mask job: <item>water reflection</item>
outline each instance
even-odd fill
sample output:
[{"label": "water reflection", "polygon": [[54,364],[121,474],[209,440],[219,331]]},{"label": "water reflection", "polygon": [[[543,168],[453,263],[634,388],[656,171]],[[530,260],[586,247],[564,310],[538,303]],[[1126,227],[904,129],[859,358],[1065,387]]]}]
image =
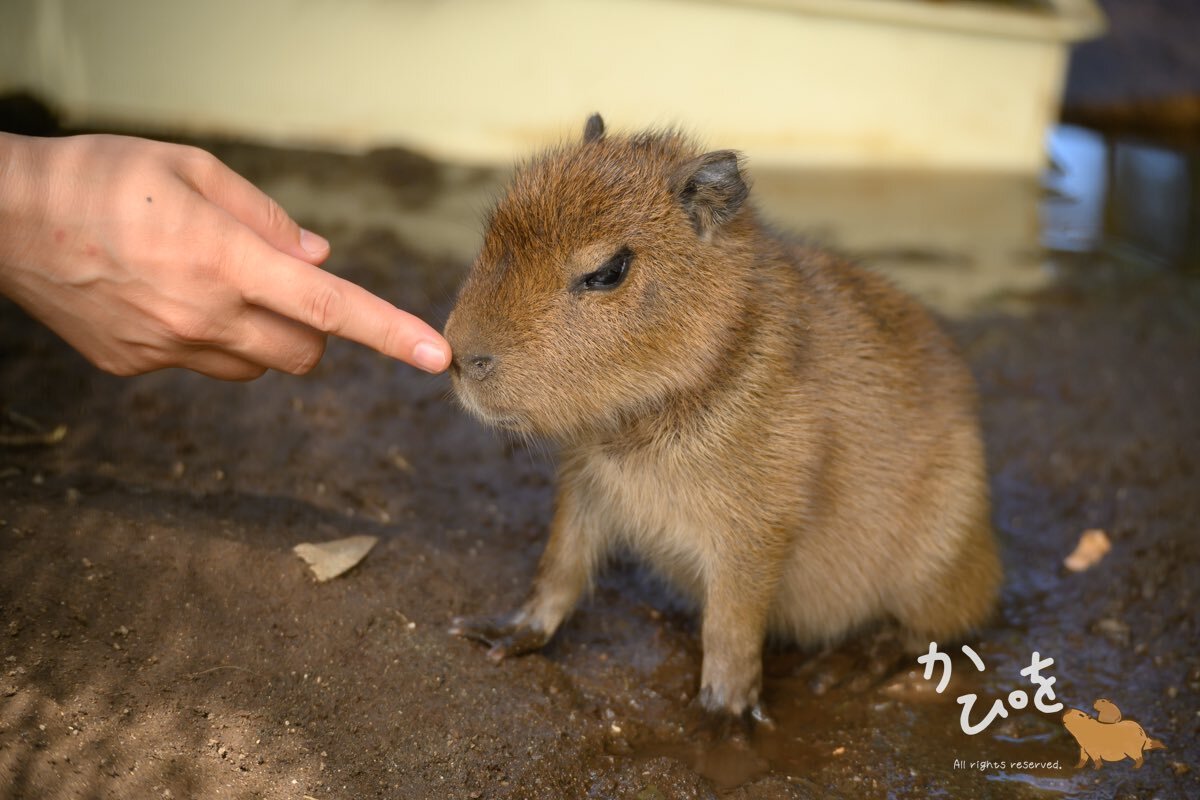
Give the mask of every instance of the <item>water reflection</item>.
[{"label": "water reflection", "polygon": [[[1065,261],[1075,265],[1078,255],[1103,255],[1105,267],[1197,268],[1200,257],[1200,171],[1196,154],[1101,134],[1074,126],[1059,126],[1047,139],[1053,166],[1044,175],[821,172],[817,171],[755,174],[755,196],[766,217],[783,230],[804,232],[882,271],[946,315],[963,316],[1026,297],[1056,280]],[[1085,259],[1084,268],[1101,265]]]}]

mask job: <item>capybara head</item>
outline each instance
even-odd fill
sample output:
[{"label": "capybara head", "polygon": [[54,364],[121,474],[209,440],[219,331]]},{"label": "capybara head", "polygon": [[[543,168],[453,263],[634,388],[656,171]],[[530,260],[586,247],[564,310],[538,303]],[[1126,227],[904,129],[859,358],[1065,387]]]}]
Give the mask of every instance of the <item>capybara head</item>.
[{"label": "capybara head", "polygon": [[612,426],[650,410],[669,397],[703,385],[720,366],[741,321],[753,280],[752,224],[745,202],[748,191],[734,151],[703,152],[676,131],[621,137],[607,136],[600,116],[589,118],[581,141],[546,152],[518,169],[508,190],[489,216],[483,247],[459,293],[444,332],[453,349],[452,380],[462,404],[485,421],[514,430],[568,440],[581,433]]},{"label": "capybara head", "polygon": [[1068,730],[1073,732],[1078,729],[1081,724],[1087,725],[1087,721],[1096,721],[1082,710],[1076,709],[1068,709],[1063,715],[1063,721],[1064,725]]}]

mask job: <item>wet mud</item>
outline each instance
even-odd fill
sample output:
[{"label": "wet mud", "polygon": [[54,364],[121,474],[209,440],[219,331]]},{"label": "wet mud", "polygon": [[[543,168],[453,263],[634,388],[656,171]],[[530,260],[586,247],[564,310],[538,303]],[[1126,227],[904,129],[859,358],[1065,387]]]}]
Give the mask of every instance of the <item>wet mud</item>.
[{"label": "wet mud", "polygon": [[[270,374],[250,384],[224,384],[174,370],[126,380],[103,375],[10,304],[0,304],[0,658],[0,798],[527,798],[1056,798],[1191,797],[1200,795],[1200,662],[1196,610],[1200,585],[1200,282],[1197,278],[1196,163],[1173,151],[1134,156],[1084,132],[1068,132],[1048,193],[1025,181],[814,176],[762,177],[760,198],[769,216],[863,256],[938,307],[980,383],[997,529],[1008,577],[996,620],[967,643],[986,666],[981,673],[956,643],[938,643],[953,658],[950,685],[940,694],[884,625],[820,653],[774,645],[767,656],[765,697],[775,729],[723,730],[693,708],[701,656],[696,615],[636,564],[618,561],[544,652],[493,665],[480,647],[445,633],[452,616],[509,610],[521,600],[545,537],[552,501],[553,453],[482,428],[454,406],[447,383],[339,341],[307,378]],[[473,224],[503,175],[441,168],[398,151],[357,158],[206,142],[334,244],[330,268],[440,325],[478,236]],[[1131,760],[1078,769],[1079,748],[1056,713],[1036,710],[1036,685],[1020,674],[1036,652],[1055,661],[1043,671],[1064,711],[1108,698],[1168,747]],[[360,534],[382,540],[358,568],[328,584],[314,584],[293,545]],[[1061,562],[1088,528],[1104,529],[1113,549],[1091,570],[1070,573]],[[972,736],[961,729],[958,696],[975,693],[972,725],[999,699],[1011,710]],[[816,219],[816,207],[850,210],[837,219]],[[61,441],[27,441],[61,426]]]}]

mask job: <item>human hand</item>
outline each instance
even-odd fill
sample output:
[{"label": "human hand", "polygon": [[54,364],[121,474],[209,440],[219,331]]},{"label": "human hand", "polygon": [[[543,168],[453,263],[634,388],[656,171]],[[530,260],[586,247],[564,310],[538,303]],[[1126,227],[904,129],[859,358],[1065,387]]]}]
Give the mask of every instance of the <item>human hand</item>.
[{"label": "human hand", "polygon": [[179,365],[221,379],[253,380],[269,368],[300,375],[314,368],[324,353],[326,333],[347,338],[431,372],[442,372],[450,362],[450,347],[432,327],[360,287],[317,267],[329,254],[328,241],[298,227],[276,203],[209,153],[195,148],[121,136],[95,135],[42,139],[0,134],[0,289],[102,369],[122,376]]}]

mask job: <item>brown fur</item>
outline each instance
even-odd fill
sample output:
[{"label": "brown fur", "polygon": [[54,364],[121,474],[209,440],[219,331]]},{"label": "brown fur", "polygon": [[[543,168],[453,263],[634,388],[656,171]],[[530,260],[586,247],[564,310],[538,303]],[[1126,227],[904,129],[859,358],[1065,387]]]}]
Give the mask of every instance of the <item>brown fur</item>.
[{"label": "brown fur", "polygon": [[1106,698],[1101,698],[1094,703],[1093,708],[1098,712],[1097,717],[1098,721],[1102,723],[1114,723],[1122,721],[1122,714],[1119,708],[1111,701]]},{"label": "brown fur", "polygon": [[[971,376],[949,340],[916,302],[876,275],[824,252],[772,234],[743,201],[747,190],[733,152],[704,153],[677,132],[607,137],[590,120],[584,142],[555,149],[521,168],[488,222],[485,243],[445,328],[455,355],[454,386],[464,406],[490,423],[561,444],[556,514],[530,599],[505,621],[458,620],[454,631],[490,643],[494,658],[536,647],[552,636],[613,547],[632,549],[698,602],[703,610],[702,702],[737,714],[758,705],[763,637],[769,632],[803,643],[826,643],[887,614],[898,619],[915,642],[947,641],[982,623],[993,606],[1001,576],[990,524],[987,484]],[[579,291],[576,282],[622,248],[635,253],[624,283],[610,291]]]}]

